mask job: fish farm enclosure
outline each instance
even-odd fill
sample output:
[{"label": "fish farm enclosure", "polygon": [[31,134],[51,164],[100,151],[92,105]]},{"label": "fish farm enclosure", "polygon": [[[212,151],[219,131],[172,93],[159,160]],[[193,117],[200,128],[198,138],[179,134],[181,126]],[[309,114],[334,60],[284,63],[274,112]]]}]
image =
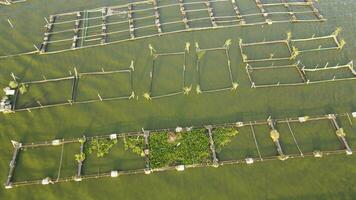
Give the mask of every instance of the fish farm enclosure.
[{"label": "fish farm enclosure", "polygon": [[109,199],[115,197],[125,199],[267,199],[354,199],[356,195],[355,169],[356,129],[356,70],[353,63],[356,58],[356,24],[355,15],[356,3],[352,0],[339,1],[329,0],[186,0],[0,0],[0,84],[3,90],[0,98],[1,174],[0,199]]}]

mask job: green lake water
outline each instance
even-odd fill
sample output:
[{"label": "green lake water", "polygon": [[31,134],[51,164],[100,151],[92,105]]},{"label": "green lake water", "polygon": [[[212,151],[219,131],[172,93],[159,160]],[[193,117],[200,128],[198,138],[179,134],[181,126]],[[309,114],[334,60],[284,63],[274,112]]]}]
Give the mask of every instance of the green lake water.
[{"label": "green lake water", "polygon": [[[269,116],[277,118],[348,112],[356,111],[356,85],[354,81],[347,81],[292,87],[278,87],[267,89],[251,89],[237,42],[241,37],[245,43],[285,39],[288,31],[293,32],[293,37],[300,38],[310,37],[314,35],[329,35],[338,27],[344,28],[340,35],[347,43],[342,51],[336,50],[303,54],[297,57],[305,66],[345,64],[356,58],[356,21],[354,12],[356,5],[354,0],[337,1],[333,0],[322,0],[317,3],[327,22],[273,24],[269,26],[240,27],[175,34],[51,55],[37,55],[0,59],[0,85],[5,87],[11,79],[10,73],[16,74],[22,81],[40,80],[44,77],[53,78],[66,76],[76,68],[81,72],[100,71],[102,67],[108,70],[127,68],[132,59],[136,62],[133,78],[133,86],[138,99],[115,101],[46,109],[0,116],[0,180],[5,182],[13,149],[10,140],[29,142],[48,140],[59,138],[75,138],[85,135],[90,136],[145,129],[185,126],[265,119]],[[319,199],[356,199],[356,178],[355,156],[339,155],[319,159],[311,158],[288,160],[284,162],[276,161],[268,161],[250,166],[240,165],[192,169],[181,172],[166,172],[143,175],[122,176],[115,179],[108,178],[43,186],[20,187],[9,190],[0,187],[0,199],[171,199]],[[34,50],[33,44],[42,43],[45,20],[42,18],[51,14],[122,4],[126,2],[121,0],[28,0],[28,2],[0,8],[0,55],[12,54]],[[177,52],[183,50],[186,41],[191,43],[191,50],[187,58],[185,83],[194,86],[190,94],[146,101],[142,96],[149,89],[152,60],[148,47],[150,43],[160,52]],[[196,95],[195,90],[197,83],[194,43],[198,42],[201,48],[221,47],[227,39],[233,39],[230,51],[232,74],[235,81],[239,83],[239,90]],[[29,149],[19,157],[19,164],[25,164],[16,168],[16,180],[46,176],[55,176],[61,151],[60,147],[56,149]],[[338,148],[337,140],[327,128],[330,124],[319,122],[315,126],[310,125],[296,130],[296,137],[303,141],[302,150]],[[207,71],[203,71],[204,87],[211,88],[229,85],[224,56],[214,51],[204,62]],[[257,154],[249,127],[245,127],[220,154],[221,158],[231,159],[248,155],[256,157]],[[180,69],[182,61],[179,57],[174,57],[172,66],[172,79],[166,69],[162,70],[154,88],[156,93],[176,91],[181,83]],[[95,79],[81,83],[90,85],[90,88],[80,88],[84,99],[94,97],[97,90],[105,91],[107,96],[116,95],[108,82],[120,77],[111,77],[102,82]],[[115,165],[123,169],[140,167],[143,163],[132,154],[124,154],[122,149],[117,148],[113,152],[114,159],[108,161],[109,165]],[[25,100],[24,104],[34,96],[53,102],[68,98],[63,89],[53,91],[51,86],[45,90],[45,94],[39,94],[38,88]],[[80,149],[76,146],[68,146],[64,152],[64,165],[63,176],[75,175],[74,153]],[[269,128],[261,126],[256,129],[263,153],[266,157],[275,154],[268,135],[263,135]],[[347,118],[340,118],[339,122],[346,132],[351,148],[356,148],[356,118],[352,121],[354,125],[350,126]],[[250,9],[240,11],[244,14],[258,12],[250,0],[236,0]],[[289,135],[282,142],[287,152],[298,153]],[[119,95],[128,93],[126,77],[124,77]],[[87,171],[96,172],[104,162],[99,160]],[[169,60],[165,59],[158,62],[158,69],[168,64]],[[265,57],[267,51],[255,52],[257,58]],[[288,130],[288,126],[280,125],[281,135]],[[10,28],[7,19],[11,20],[15,28]],[[169,12],[165,15],[175,17],[175,13]],[[280,47],[276,47],[275,54],[279,55]],[[219,7],[219,14],[223,15],[223,8]],[[226,12],[232,13],[230,6]],[[262,77],[262,81],[271,81]],[[329,42],[325,41],[324,45],[328,46]],[[160,88],[159,83],[165,84]]]}]

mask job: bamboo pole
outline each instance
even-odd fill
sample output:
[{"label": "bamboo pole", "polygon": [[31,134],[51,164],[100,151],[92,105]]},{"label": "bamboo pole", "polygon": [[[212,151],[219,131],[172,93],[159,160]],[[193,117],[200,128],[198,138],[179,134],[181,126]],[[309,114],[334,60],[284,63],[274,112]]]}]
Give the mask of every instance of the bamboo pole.
[{"label": "bamboo pole", "polygon": [[349,65],[342,65],[340,66],[326,67],[322,68],[310,69],[303,68],[303,71],[310,72],[324,71],[327,70],[335,70],[340,69],[347,68],[351,70],[351,66]]},{"label": "bamboo pole", "polygon": [[[35,142],[24,144],[20,147],[23,149],[32,148],[37,148],[44,147],[53,146],[53,140],[51,141],[46,141],[34,143]],[[78,141],[78,139],[66,139],[68,140],[61,139],[61,144],[66,144],[77,143]]]},{"label": "bamboo pole", "polygon": [[224,91],[228,91],[232,90],[232,87],[223,87],[225,88],[214,89],[206,90],[202,90],[202,93],[211,93]]},{"label": "bamboo pole", "polygon": [[42,83],[55,82],[61,81],[74,79],[74,76],[70,76],[66,77],[58,78],[51,79],[39,80],[35,81],[31,81],[21,82],[21,84],[38,84]]},{"label": "bamboo pole", "polygon": [[230,20],[218,20],[217,17],[216,18],[217,20],[216,20],[218,24],[231,23],[235,22],[239,22],[241,21],[236,19]]},{"label": "bamboo pole", "polygon": [[248,59],[247,58],[246,63],[257,62],[264,62],[273,61],[277,61],[290,60],[290,57],[280,57],[276,58],[269,58],[253,59]]},{"label": "bamboo pole", "polygon": [[231,63],[229,51],[229,50],[228,46],[225,50],[225,51],[227,62],[229,73],[229,75],[232,86],[233,88],[233,83],[234,83],[231,67]]},{"label": "bamboo pole", "polygon": [[166,56],[179,55],[183,55],[186,53],[184,52],[172,52],[170,53],[156,53],[153,55],[160,56]]},{"label": "bamboo pole", "polygon": [[301,152],[301,148],[300,148],[296,139],[293,131],[290,124],[288,119],[286,117],[286,120],[285,120],[288,126],[290,132],[293,138],[293,140],[297,147],[299,152],[300,152],[300,156],[304,157],[304,155],[302,151]]},{"label": "bamboo pole", "polygon": [[293,6],[309,6],[313,3],[311,2],[290,2],[284,1],[280,3],[262,3],[263,6],[286,6],[284,5]]},{"label": "bamboo pole", "polygon": [[286,43],[284,44],[288,43],[288,40],[276,40],[272,41],[264,41],[260,42],[246,43],[241,43],[242,48],[243,47],[250,46],[262,45],[275,44],[282,43],[282,44]]},{"label": "bamboo pole", "polygon": [[106,71],[102,71],[86,72],[78,73],[78,77],[80,78],[84,76],[87,76],[92,75],[90,76],[97,75],[106,75],[120,73],[131,73],[132,70],[129,68],[125,69],[118,70]]},{"label": "bamboo pole", "polygon": [[256,137],[253,125],[252,124],[251,122],[250,124],[251,132],[252,132],[254,140],[254,144],[255,143],[259,158],[260,158],[260,161],[263,161],[263,159],[261,155],[260,151]]},{"label": "bamboo pole", "polygon": [[60,162],[59,164],[57,177],[56,182],[58,182],[60,178],[61,171],[63,158],[64,148],[64,143],[62,143],[62,147],[61,151]]},{"label": "bamboo pole", "polygon": [[183,92],[174,92],[170,93],[161,95],[157,95],[151,96],[151,99],[160,99],[161,98],[174,96],[183,94]]},{"label": "bamboo pole", "polygon": [[306,42],[316,40],[331,39],[329,38],[333,39],[335,37],[332,35],[328,35],[324,36],[316,36],[318,37],[313,36],[308,38],[304,38],[292,39],[289,41],[294,42]]},{"label": "bamboo pole", "polygon": [[353,124],[352,120],[349,114],[350,113],[346,113],[348,120],[350,125],[352,126]]},{"label": "bamboo pole", "polygon": [[247,64],[252,70],[259,70],[274,69],[281,69],[288,68],[292,68],[296,67],[296,64],[286,65],[275,66],[275,65],[268,66],[258,67],[252,67],[251,65]]}]

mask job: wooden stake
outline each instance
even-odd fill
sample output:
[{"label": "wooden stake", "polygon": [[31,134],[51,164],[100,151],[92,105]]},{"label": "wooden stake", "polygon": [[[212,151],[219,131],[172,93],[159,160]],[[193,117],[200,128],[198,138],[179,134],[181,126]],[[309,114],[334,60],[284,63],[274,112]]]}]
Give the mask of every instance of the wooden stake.
[{"label": "wooden stake", "polygon": [[251,122],[250,121],[250,126],[252,134],[253,134],[254,142],[255,143],[258,154],[261,161],[263,161],[263,159],[260,152],[258,144],[255,133],[254,128]]},{"label": "wooden stake", "polygon": [[7,19],[8,22],[11,28],[14,28],[13,24],[11,23],[10,19]]}]

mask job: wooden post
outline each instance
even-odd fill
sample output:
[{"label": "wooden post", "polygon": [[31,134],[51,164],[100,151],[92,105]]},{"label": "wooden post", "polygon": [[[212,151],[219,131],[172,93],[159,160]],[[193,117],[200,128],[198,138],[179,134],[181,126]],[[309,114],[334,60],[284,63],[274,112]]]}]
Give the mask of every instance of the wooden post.
[{"label": "wooden post", "polygon": [[346,113],[349,123],[352,127],[353,124],[352,121],[350,117],[349,113]]},{"label": "wooden post", "polygon": [[36,101],[38,105],[42,108],[43,108],[43,106],[40,101]]},{"label": "wooden post", "polygon": [[98,93],[98,97],[100,101],[103,101],[103,99],[100,94],[101,93]]},{"label": "wooden post", "polygon": [[285,118],[287,119],[285,120],[288,126],[290,132],[297,147],[299,151],[301,156],[304,157],[304,155],[300,148],[296,139],[293,131],[290,124],[289,119]]},{"label": "wooden post", "polygon": [[15,28],[14,27],[12,23],[9,18],[7,20],[11,28]]}]

